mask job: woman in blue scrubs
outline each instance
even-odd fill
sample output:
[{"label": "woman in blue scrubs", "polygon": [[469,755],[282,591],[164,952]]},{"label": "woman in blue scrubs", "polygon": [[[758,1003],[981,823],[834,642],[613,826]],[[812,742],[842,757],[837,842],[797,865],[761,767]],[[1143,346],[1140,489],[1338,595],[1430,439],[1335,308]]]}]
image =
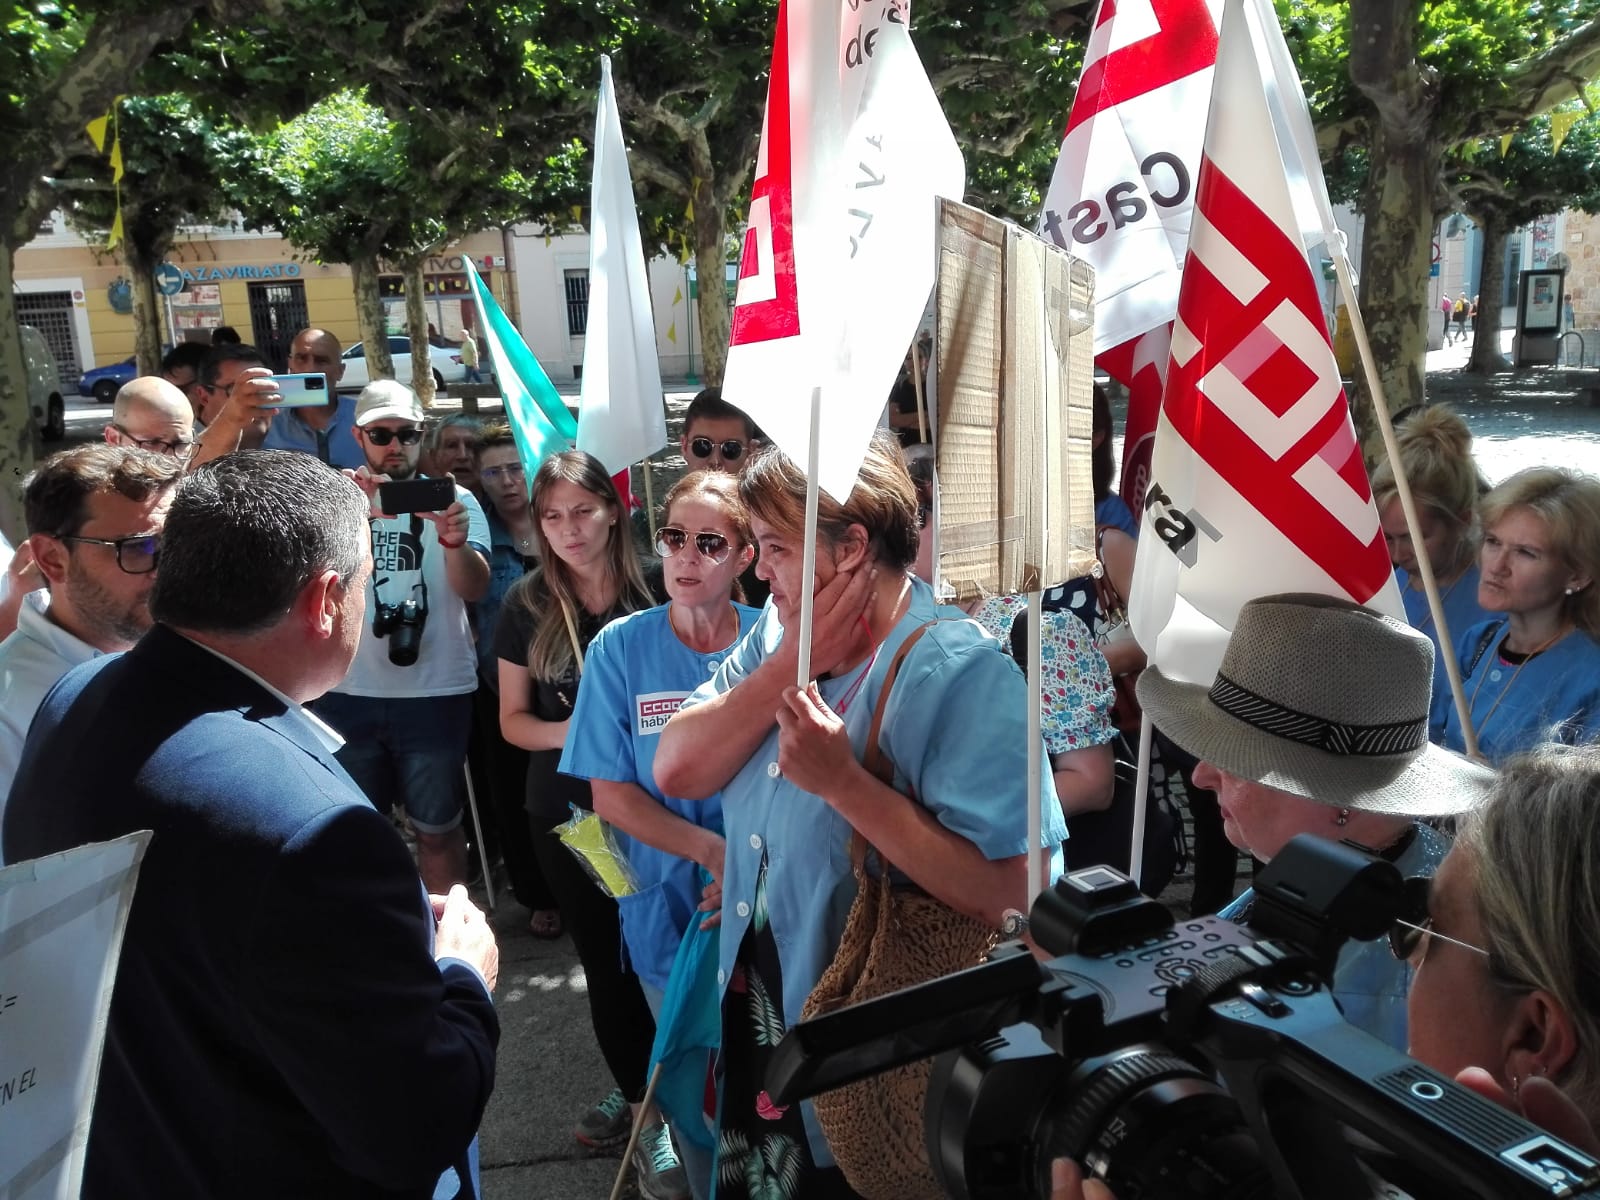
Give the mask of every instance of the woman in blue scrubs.
[{"label": "woman in blue scrubs", "polygon": [[778,1107],[762,1082],[778,1036],[791,1025],[837,948],[856,886],[851,863],[852,830],[880,851],[912,885],[997,928],[1006,909],[1024,909],[1029,805],[1042,807],[1044,836],[1036,850],[1057,865],[1065,826],[1044,765],[1040,795],[1027,795],[1026,687],[1020,672],[997,641],[970,620],[942,620],[930,625],[901,663],[877,742],[894,767],[894,787],[884,784],[860,763],[880,690],[900,644],[939,615],[932,590],[910,573],[919,544],[917,495],[892,437],[876,436],[846,502],[820,496],[809,686],[796,689],[806,475],[771,447],[756,457],[738,480],[759,548],[758,575],[771,585],[771,602],[752,631],[670,721],[654,757],[657,784],[665,794],[695,798],[721,792],[726,836],[718,981],[723,990],[723,1088],[718,1197],[764,1194],[782,1181],[782,1194],[821,1198],[854,1195],[836,1167],[809,1102]]}]

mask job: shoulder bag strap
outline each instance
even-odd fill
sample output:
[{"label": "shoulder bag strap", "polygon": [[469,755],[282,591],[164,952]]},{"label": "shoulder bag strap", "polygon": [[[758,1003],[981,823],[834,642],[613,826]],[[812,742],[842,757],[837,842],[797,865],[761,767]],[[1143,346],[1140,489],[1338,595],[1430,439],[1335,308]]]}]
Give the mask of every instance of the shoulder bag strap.
[{"label": "shoulder bag strap", "polygon": [[[892,788],[894,776],[894,764],[880,748],[879,737],[889,697],[904,659],[915,644],[930,627],[938,622],[937,618],[917,627],[898,647],[891,661],[878,695],[868,733],[862,764],[879,780]],[[859,880],[864,869],[865,856],[870,849],[878,855],[882,869],[882,878],[886,887],[889,876],[889,862],[857,832],[852,832],[850,856]]]}]

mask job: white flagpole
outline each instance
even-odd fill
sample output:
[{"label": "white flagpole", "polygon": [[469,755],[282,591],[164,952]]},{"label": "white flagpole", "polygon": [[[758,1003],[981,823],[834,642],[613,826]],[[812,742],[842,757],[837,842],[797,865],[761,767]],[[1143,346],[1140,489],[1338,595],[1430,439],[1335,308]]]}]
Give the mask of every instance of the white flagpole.
[{"label": "white flagpole", "polygon": [[1042,789],[1042,643],[1044,636],[1042,613],[1042,590],[1034,590],[1028,594],[1028,714],[1027,727],[1028,847],[1026,882],[1027,894],[1021,912],[1028,914],[1035,899],[1043,889],[1043,862],[1040,855],[1042,840],[1042,811],[1040,798]]},{"label": "white flagpole", "polygon": [[1142,854],[1145,837],[1152,748],[1152,726],[1148,713],[1143,713],[1141,719],[1138,746],[1134,817],[1131,840],[1129,874],[1136,884],[1142,884]]},{"label": "white flagpole", "polygon": [[814,603],[815,569],[819,495],[819,464],[821,389],[818,385],[812,389],[808,444],[807,487],[802,567],[800,624],[797,663],[797,687],[804,690],[811,680],[811,650]]}]

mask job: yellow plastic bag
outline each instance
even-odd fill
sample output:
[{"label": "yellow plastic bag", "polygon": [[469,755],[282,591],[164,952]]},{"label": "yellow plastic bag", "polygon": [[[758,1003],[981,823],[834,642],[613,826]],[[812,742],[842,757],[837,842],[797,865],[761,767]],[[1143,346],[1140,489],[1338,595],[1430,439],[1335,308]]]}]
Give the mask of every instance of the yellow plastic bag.
[{"label": "yellow plastic bag", "polygon": [[611,828],[593,812],[574,808],[570,819],[555,829],[558,838],[575,856],[598,886],[614,899],[634,894],[638,889],[637,880],[625,855],[618,846]]}]

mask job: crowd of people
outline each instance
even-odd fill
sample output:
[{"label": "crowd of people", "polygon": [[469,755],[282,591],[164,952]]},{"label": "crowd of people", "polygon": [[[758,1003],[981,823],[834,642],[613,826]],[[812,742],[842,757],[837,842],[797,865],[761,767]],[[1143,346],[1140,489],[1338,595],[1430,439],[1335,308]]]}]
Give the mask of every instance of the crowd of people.
[{"label": "crowd of people", "polygon": [[[1044,609],[1042,788],[1028,795],[1023,603],[995,596],[966,614],[943,603],[926,576],[927,474],[887,431],[874,438],[850,495],[819,498],[808,686],[796,686],[807,480],[716,388],[694,398],[678,444],[688,470],[666,495],[650,547],[604,465],[579,450],[524,464],[510,428],[461,414],[432,421],[406,386],[384,379],[316,408],[277,408],[277,382],[252,347],[228,344],[178,356],[118,393],[103,439],[47,458],[22,487],[28,537],[7,569],[0,642],[0,863],[152,828],[114,995],[84,1194],[476,1195],[475,1131],[494,1081],[496,943],[463,885],[501,863],[534,937],[570,937],[584,969],[593,1033],[614,1085],[574,1119],[574,1139],[600,1149],[634,1138],[633,1166],[645,1197],[856,1196],[811,1102],[774,1105],[764,1081],[779,1035],[795,1024],[841,948],[860,880],[875,874],[989,930],[1022,908],[1030,854],[1051,877],[1125,841],[1131,798],[1116,780],[1142,712],[1155,725],[1163,803],[1192,810],[1196,913],[1248,921],[1255,897],[1235,894],[1240,852],[1266,862],[1299,833],[1358,843],[1433,887],[1390,941],[1346,945],[1331,985],[1351,1023],[1580,1140],[1597,1109],[1593,859],[1600,850],[1600,479],[1548,466],[1485,482],[1460,417],[1431,407],[1400,423],[1398,458],[1372,475],[1406,620],[1321,596],[1267,596],[1245,606],[1210,688],[1168,680],[1125,631],[1140,525],[1115,494],[1110,403],[1096,397],[1094,485],[1103,575],[1054,584]],[[722,1036],[707,1127],[673,1128],[646,1097],[651,1045],[680,942],[716,927]],[[604,821],[630,878],[620,895],[579,862],[557,830],[587,812]],[[289,367],[339,377],[338,340],[313,328],[293,339]],[[468,846],[467,789],[484,798],[485,844]],[[1409,481],[1420,519],[1415,539],[1400,512],[1399,476]],[[1058,1195],[1104,1193],[1061,1163]],[[1426,559],[1449,637],[1422,586]],[[414,480],[443,490],[413,505]]]}]

